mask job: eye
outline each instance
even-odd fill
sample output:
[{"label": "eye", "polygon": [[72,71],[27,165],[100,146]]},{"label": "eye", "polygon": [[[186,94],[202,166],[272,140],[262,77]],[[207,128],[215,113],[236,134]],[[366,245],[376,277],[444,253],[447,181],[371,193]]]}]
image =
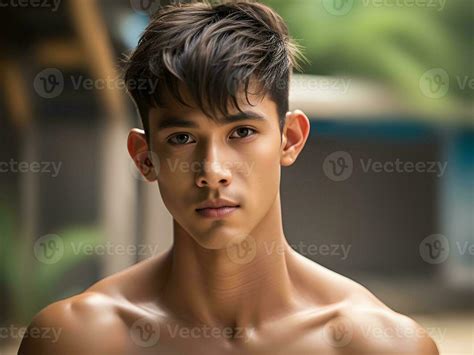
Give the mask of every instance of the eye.
[{"label": "eye", "polygon": [[[256,130],[253,129],[249,127],[238,127],[234,132],[234,133],[237,132],[243,133],[243,136],[239,135],[238,137],[230,137],[233,138],[245,138],[252,135],[256,133]],[[253,132],[254,133],[249,134],[249,132]]]},{"label": "eye", "polygon": [[[182,133],[178,133],[180,134],[177,134],[168,139],[168,141],[170,144],[177,145],[185,145],[189,143],[187,138],[192,137],[188,134]],[[172,140],[176,138],[176,140],[174,141]]]}]

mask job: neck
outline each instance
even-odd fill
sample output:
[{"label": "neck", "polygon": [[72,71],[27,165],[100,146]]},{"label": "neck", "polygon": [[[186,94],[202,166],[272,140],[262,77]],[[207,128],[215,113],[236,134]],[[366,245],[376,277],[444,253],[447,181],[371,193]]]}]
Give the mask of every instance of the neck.
[{"label": "neck", "polygon": [[[167,302],[176,312],[197,323],[203,323],[212,327],[229,327],[243,329],[255,327],[280,313],[289,312],[295,308],[295,290],[289,272],[290,259],[294,255],[284,236],[281,215],[279,194],[272,207],[258,226],[250,234],[250,254],[232,254],[233,248],[217,249],[204,249],[174,220],[174,245],[170,252],[170,269],[164,295]],[[235,259],[239,255],[243,259]]]}]

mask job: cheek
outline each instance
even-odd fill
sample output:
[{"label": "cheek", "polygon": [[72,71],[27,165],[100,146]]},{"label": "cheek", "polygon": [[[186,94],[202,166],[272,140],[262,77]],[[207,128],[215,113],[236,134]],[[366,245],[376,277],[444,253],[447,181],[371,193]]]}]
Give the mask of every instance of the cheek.
[{"label": "cheek", "polygon": [[160,153],[158,154],[160,166],[159,170],[158,179],[160,186],[162,185],[168,187],[179,186],[184,180],[189,178],[191,171],[190,158],[185,152],[178,154],[171,151],[164,146],[158,146]]},{"label": "cheek", "polygon": [[168,179],[162,175],[158,180],[159,191],[164,204],[171,214],[177,208],[177,204],[180,200],[176,194],[178,191],[174,183],[173,179]]},{"label": "cheek", "polygon": [[190,180],[192,173],[189,168],[189,164],[186,164],[184,159],[168,155],[163,153],[159,156],[160,164],[159,173],[157,178],[160,194],[165,205],[171,213],[181,208],[179,207],[190,202],[187,199],[188,195]]},{"label": "cheek", "polygon": [[253,147],[249,166],[251,166],[247,180],[248,187],[251,191],[253,196],[259,196],[258,199],[271,199],[277,192],[279,188],[280,178],[280,162],[279,145],[274,145],[276,144],[268,139]]}]

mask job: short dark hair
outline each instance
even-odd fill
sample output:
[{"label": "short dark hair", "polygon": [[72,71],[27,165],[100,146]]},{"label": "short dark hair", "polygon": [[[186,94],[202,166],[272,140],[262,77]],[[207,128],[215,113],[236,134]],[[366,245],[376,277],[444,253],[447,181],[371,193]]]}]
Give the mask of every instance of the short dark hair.
[{"label": "short dark hair", "polygon": [[137,47],[125,60],[125,72],[124,78],[127,89],[137,106],[147,138],[149,138],[148,113],[151,107],[165,107],[166,103],[163,99],[165,91],[185,106],[192,107],[185,102],[180,92],[180,83],[184,85],[198,108],[213,120],[218,120],[219,114],[227,116],[229,103],[240,112],[237,94],[244,91],[248,104],[249,83],[255,79],[258,97],[268,94],[277,106],[281,132],[289,106],[289,84],[293,68],[301,70],[298,59],[306,60],[299,45],[290,36],[287,26],[282,18],[271,8],[263,4],[251,1],[214,1],[214,5],[207,0],[186,3],[179,2],[164,6],[153,15],[149,24],[140,38]]}]

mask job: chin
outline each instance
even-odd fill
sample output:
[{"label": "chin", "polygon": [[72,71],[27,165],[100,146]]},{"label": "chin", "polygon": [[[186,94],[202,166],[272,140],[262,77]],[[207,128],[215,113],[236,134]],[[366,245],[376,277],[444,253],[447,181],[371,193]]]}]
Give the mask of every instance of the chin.
[{"label": "chin", "polygon": [[206,236],[199,235],[192,238],[203,248],[210,250],[214,250],[225,249],[229,243],[231,243],[233,237],[228,235],[216,232]]},{"label": "chin", "polygon": [[238,233],[238,232],[225,231],[221,230],[212,231],[202,234],[197,234],[193,235],[193,238],[202,248],[210,250],[219,250],[228,248],[230,245],[241,242],[243,240],[247,237],[247,234],[243,235],[242,236],[242,232]]}]

